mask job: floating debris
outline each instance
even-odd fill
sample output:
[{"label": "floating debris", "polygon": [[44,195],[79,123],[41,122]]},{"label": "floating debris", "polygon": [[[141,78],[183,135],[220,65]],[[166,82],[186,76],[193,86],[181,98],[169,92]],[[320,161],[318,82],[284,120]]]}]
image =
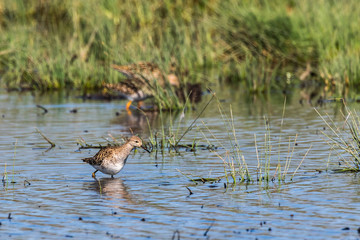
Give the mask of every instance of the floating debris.
[{"label": "floating debris", "polygon": [[49,112],[48,111],[45,107],[44,107],[40,105],[37,105],[35,106],[43,110],[45,112],[41,113],[44,115]]},{"label": "floating debris", "polygon": [[36,129],[37,133],[39,133],[51,146],[48,150],[53,148],[57,145],[55,143],[48,138],[37,128]]},{"label": "floating debris", "polygon": [[31,184],[29,181],[25,180],[24,181],[24,186],[30,186]]},{"label": "floating debris", "polygon": [[206,230],[203,235],[203,236],[207,236],[207,235],[211,228],[214,224],[214,222],[211,223],[211,224]]},{"label": "floating debris", "polygon": [[218,178],[203,178],[191,179],[192,181],[199,182],[204,182],[202,183],[209,182],[217,182],[221,180],[221,177],[216,177]]},{"label": "floating debris", "polygon": [[[351,168],[345,168],[341,169],[333,169],[332,172],[335,173],[356,173],[360,171],[359,169]],[[340,163],[339,161],[339,165],[341,165]]]},{"label": "floating debris", "polygon": [[190,188],[186,186],[187,190],[189,191],[189,195],[192,195],[193,193]]}]

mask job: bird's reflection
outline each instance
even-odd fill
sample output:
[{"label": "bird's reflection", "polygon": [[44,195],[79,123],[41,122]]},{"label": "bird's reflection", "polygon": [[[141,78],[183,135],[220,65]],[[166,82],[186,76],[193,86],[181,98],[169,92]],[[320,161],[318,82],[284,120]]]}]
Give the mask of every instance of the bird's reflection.
[{"label": "bird's reflection", "polygon": [[122,179],[118,178],[97,178],[92,182],[91,182],[89,186],[85,186],[86,189],[91,189],[97,192],[106,199],[109,200],[115,200],[119,199],[127,202],[133,204],[133,202],[132,198],[127,189],[127,188]]},{"label": "bird's reflection", "polygon": [[[111,122],[115,124],[120,124],[128,128],[130,128],[136,133],[140,133],[138,132],[144,133],[149,132],[149,123],[152,129],[161,126],[161,122],[160,115],[158,111],[141,111],[136,109],[131,111],[131,115],[126,112],[122,112]],[[167,122],[171,120],[173,121],[180,115],[180,111],[175,111],[171,112],[163,112],[161,116],[163,118],[162,122]]]},{"label": "bird's reflection", "polygon": [[300,87],[301,89],[300,94],[300,98],[299,100],[300,104],[308,104],[312,106],[316,106],[320,105],[321,106],[326,97],[326,94],[323,88],[323,87],[316,83],[312,82],[302,82],[302,83]]},{"label": "bird's reflection", "polygon": [[145,113],[135,109],[131,111],[131,115],[125,112],[123,112],[117,115],[117,117],[111,122],[116,124],[120,124],[128,128],[130,128],[135,132],[145,132],[149,131],[149,129],[148,120],[151,125],[157,118],[158,114],[158,112],[151,112]]}]

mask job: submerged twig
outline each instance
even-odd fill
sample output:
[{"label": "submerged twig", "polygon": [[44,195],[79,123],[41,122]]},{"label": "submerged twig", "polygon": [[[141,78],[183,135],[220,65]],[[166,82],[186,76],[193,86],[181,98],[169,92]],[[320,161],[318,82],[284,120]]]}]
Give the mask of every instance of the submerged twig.
[{"label": "submerged twig", "polygon": [[192,195],[193,193],[190,188],[186,186],[187,190],[189,191],[189,195]]},{"label": "submerged twig", "polygon": [[95,146],[87,144],[83,146],[81,146],[80,145],[79,150],[82,149],[100,149],[105,147],[106,146],[101,146],[100,144],[97,146]]},{"label": "submerged twig", "polygon": [[211,224],[206,230],[203,235],[206,236],[207,236],[207,235],[211,228],[214,224],[214,222],[211,223]]},{"label": "submerged twig", "polygon": [[44,111],[43,114],[44,115],[49,112],[48,111],[45,107],[44,107],[40,105],[37,105],[35,106],[43,110]]},{"label": "submerged twig", "polygon": [[186,174],[179,170],[179,169],[175,169],[184,176],[188,178],[191,181],[195,183],[200,182],[204,183],[207,182],[217,182],[221,180],[221,179],[225,177],[225,176],[216,177],[212,178],[206,178],[198,176],[195,176],[198,178],[195,178],[195,179],[188,176],[189,175],[193,176],[195,175],[188,173],[190,174]]},{"label": "submerged twig", "polygon": [[52,146],[48,149],[50,149],[56,146],[56,144],[48,138],[37,128],[36,127],[37,132]]}]

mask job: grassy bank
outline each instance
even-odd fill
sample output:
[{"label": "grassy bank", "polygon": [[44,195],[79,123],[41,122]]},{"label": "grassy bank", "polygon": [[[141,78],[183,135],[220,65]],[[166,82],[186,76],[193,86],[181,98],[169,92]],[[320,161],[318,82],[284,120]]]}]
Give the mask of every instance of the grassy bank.
[{"label": "grassy bank", "polygon": [[2,86],[11,89],[37,89],[41,90],[66,88],[93,89],[99,88],[105,82],[115,82],[119,80],[119,74],[109,68],[110,63],[125,64],[141,61],[149,61],[157,63],[165,72],[169,72],[171,63],[175,59],[178,74],[183,82],[198,82],[215,81],[213,77],[208,77],[212,71],[231,82],[240,82],[252,91],[264,91],[273,87],[282,89],[294,83],[305,70],[307,65],[311,66],[311,76],[329,88],[342,89],[349,86],[356,87],[360,86],[360,28],[358,24],[360,13],[357,1],[293,1],[289,0],[261,1],[220,1],[216,0],[204,1],[122,1],[108,0],[94,1],[66,0],[40,1],[0,0],[0,74]]}]

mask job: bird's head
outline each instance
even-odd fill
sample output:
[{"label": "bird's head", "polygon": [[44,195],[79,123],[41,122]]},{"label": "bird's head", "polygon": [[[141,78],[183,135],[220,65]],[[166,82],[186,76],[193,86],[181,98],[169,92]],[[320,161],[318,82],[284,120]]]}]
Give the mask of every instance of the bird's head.
[{"label": "bird's head", "polygon": [[139,137],[135,136],[133,136],[129,139],[128,143],[134,147],[142,147],[142,141]]}]

